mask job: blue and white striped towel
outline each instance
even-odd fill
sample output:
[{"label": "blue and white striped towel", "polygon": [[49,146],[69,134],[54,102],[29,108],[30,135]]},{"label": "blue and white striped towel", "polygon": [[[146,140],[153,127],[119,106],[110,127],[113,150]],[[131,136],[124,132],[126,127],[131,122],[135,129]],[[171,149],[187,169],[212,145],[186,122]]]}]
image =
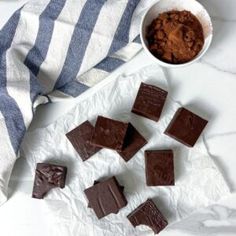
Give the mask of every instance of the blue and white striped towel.
[{"label": "blue and white striped towel", "polygon": [[157,0],[39,0],[33,0],[26,4],[14,14],[0,32],[0,204],[6,201],[9,178],[17,156],[19,156],[19,147],[26,131],[33,117],[35,105],[52,100],[52,91],[59,90],[61,95],[77,96],[106,77],[111,72],[134,56],[141,48],[137,38],[139,30],[140,19],[147,7]]}]

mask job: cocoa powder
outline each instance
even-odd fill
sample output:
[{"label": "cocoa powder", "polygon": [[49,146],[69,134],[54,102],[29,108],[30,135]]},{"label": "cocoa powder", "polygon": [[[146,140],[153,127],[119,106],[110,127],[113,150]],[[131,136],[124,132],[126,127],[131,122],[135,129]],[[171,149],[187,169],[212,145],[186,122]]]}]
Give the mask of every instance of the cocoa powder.
[{"label": "cocoa powder", "polygon": [[147,29],[146,37],[149,45],[149,49],[154,56],[163,61],[173,64],[179,64],[187,62],[192,60],[201,50],[204,44],[204,38],[202,25],[199,21],[191,12],[187,11],[169,11],[160,14],[151,24]]}]

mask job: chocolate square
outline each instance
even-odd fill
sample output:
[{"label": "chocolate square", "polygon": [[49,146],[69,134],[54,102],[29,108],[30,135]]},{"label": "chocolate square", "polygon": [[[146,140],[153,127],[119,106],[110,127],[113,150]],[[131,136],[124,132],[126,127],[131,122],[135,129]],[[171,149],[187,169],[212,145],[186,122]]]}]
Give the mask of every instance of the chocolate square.
[{"label": "chocolate square", "polygon": [[156,150],[154,151],[145,151],[145,156],[146,176],[146,180],[147,186],[164,186],[173,185],[175,184],[174,175],[174,170],[173,151],[171,150]]},{"label": "chocolate square", "polygon": [[86,196],[87,196],[89,202],[88,206],[92,208],[99,219],[108,215],[111,213],[113,213],[117,214],[120,209],[127,205],[127,201],[123,193],[123,187],[119,185],[119,184],[115,177],[112,177],[102,182],[95,182],[93,186],[89,188],[84,191]]},{"label": "chocolate square", "polygon": [[95,129],[93,135],[91,139],[91,144],[99,147],[103,147],[111,149],[118,151],[122,151],[126,134],[128,127],[128,123],[125,123],[107,118],[100,116],[99,115],[96,122]]},{"label": "chocolate square", "polygon": [[158,87],[152,85],[144,84],[146,83],[141,83],[135,102],[132,109],[132,112],[155,121],[158,121],[161,115],[166,99],[168,93],[164,90]]},{"label": "chocolate square", "polygon": [[124,149],[120,152],[118,152],[121,157],[127,162],[145,145],[147,144],[147,142],[145,138],[139,133],[131,123],[129,123],[128,129],[126,135],[124,145]]},{"label": "chocolate square", "polygon": [[193,147],[197,141],[202,132],[206,125],[207,125],[208,121],[202,118],[188,110],[184,108],[179,108],[175,114],[172,120],[169,125],[165,131],[165,134],[190,147]]},{"label": "chocolate square", "polygon": [[131,223],[134,227],[141,225],[145,225],[150,227],[154,232],[156,234],[157,234],[165,228],[168,224],[167,220],[165,218],[162,214],[158,209],[155,204],[151,199],[148,199],[147,201],[142,204],[127,216],[127,217]]},{"label": "chocolate square", "polygon": [[98,152],[101,148],[96,147],[90,144],[90,140],[92,135],[94,131],[94,128],[89,121],[86,121],[80,125],[79,126],[68,133],[66,135],[69,140],[73,146],[80,156],[83,161],[85,161]]},{"label": "chocolate square", "polygon": [[64,188],[65,186],[66,177],[67,171],[67,167],[63,166],[50,164],[44,163],[38,163],[36,167],[36,170],[34,184],[32,197],[35,198],[42,199],[47,193],[49,191],[53,188],[57,187]]}]

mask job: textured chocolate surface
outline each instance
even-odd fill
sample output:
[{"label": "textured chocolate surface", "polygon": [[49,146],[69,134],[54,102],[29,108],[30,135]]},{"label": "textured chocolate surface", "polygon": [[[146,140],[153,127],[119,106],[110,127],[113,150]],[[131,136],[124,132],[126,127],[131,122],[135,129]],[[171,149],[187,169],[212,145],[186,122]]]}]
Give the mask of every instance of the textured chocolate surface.
[{"label": "textured chocolate surface", "polygon": [[128,129],[126,135],[124,145],[124,149],[120,152],[118,152],[119,154],[126,162],[130,160],[143,146],[147,144],[147,142],[145,138],[137,131],[131,123],[129,123]]},{"label": "textured chocolate surface", "polygon": [[91,144],[99,147],[103,147],[112,149],[118,151],[122,151],[126,134],[128,127],[128,123],[125,123],[107,118],[100,116],[98,116],[95,127],[94,133],[91,140]]},{"label": "textured chocolate surface", "polygon": [[83,161],[85,161],[88,159],[100,150],[101,148],[96,147],[90,144],[90,140],[94,131],[94,127],[91,125],[89,121],[86,121],[80,125],[79,126],[68,133],[66,135],[75,149],[78,153]]},{"label": "textured chocolate surface", "polygon": [[38,163],[36,169],[33,191],[32,197],[35,198],[42,199],[47,193],[47,192],[53,188],[57,187],[64,188],[65,186],[66,175],[67,171],[67,167],[56,165],[44,163]]},{"label": "textured chocolate surface", "polygon": [[84,191],[87,198],[89,202],[88,207],[92,208],[99,219],[108,215],[111,213],[113,213],[117,214],[119,210],[120,209],[127,205],[127,201],[123,193],[123,187],[119,185],[119,184],[115,177],[112,177],[102,182],[95,182],[93,186],[89,188]]},{"label": "textured chocolate surface", "polygon": [[158,209],[155,204],[151,199],[148,199],[147,201],[142,204],[136,209],[127,216],[127,217],[131,223],[134,227],[141,225],[145,225],[150,227],[154,232],[156,234],[157,234],[165,228],[168,224],[167,220],[165,218],[162,214]]},{"label": "textured chocolate surface", "polygon": [[174,175],[174,170],[173,151],[171,150],[156,150],[150,151],[152,150],[148,151],[145,151],[145,162],[146,178],[146,182],[148,186],[162,186],[173,185],[175,184]]},{"label": "textured chocolate surface", "polygon": [[188,110],[184,108],[179,108],[166,130],[165,133],[167,135],[186,145],[190,147],[193,147],[196,142],[201,134],[206,125],[209,122]]},{"label": "textured chocolate surface", "polygon": [[143,83],[141,83],[135,102],[132,109],[132,112],[150,119],[156,121],[158,121],[161,115],[167,95],[168,93],[164,90],[155,86],[150,85]]}]

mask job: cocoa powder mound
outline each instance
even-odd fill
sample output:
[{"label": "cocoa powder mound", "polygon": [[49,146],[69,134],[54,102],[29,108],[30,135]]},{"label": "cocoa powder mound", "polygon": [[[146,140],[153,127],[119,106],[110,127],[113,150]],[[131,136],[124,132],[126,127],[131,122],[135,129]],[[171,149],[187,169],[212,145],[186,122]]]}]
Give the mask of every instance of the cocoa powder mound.
[{"label": "cocoa powder mound", "polygon": [[199,21],[191,12],[187,11],[169,11],[160,14],[151,24],[147,29],[146,37],[149,45],[149,49],[153,55],[159,59],[168,63],[174,64],[178,64],[185,63],[192,60],[200,52],[203,47],[204,43],[204,38],[202,25]]}]

